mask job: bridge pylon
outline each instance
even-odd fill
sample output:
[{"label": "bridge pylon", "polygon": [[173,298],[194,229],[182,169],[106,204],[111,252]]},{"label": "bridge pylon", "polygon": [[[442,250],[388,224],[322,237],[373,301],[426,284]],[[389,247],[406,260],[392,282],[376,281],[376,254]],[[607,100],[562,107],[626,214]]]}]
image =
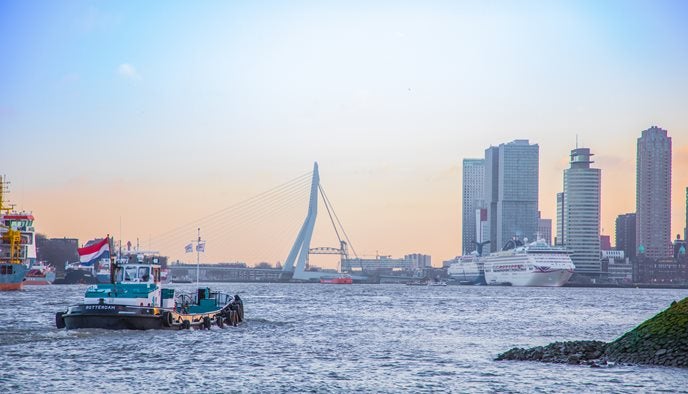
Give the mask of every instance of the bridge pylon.
[{"label": "bridge pylon", "polygon": [[318,193],[320,181],[318,167],[318,162],[314,163],[308,212],[305,220],[283,266],[282,279],[288,279],[305,280],[316,279],[320,277],[320,273],[306,271],[306,266],[310,249],[310,243],[317,216],[318,204]]}]

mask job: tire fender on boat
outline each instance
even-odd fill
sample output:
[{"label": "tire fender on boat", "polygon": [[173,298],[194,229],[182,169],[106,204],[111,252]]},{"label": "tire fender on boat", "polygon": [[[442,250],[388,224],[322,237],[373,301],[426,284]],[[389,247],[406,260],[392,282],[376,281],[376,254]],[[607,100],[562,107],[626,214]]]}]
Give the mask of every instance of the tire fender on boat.
[{"label": "tire fender on boat", "polygon": [[162,315],[162,321],[163,325],[167,327],[171,327],[173,324],[173,320],[172,313],[168,311],[164,311]]},{"label": "tire fender on boat", "polygon": [[191,325],[189,320],[183,320],[181,327],[183,329],[189,329]]},{"label": "tire fender on boat", "polygon": [[203,319],[203,328],[207,330],[210,330],[211,326],[211,320],[208,316],[204,316]]},{"label": "tire fender on boat", "polygon": [[215,317],[216,323],[219,328],[223,328],[224,326],[224,317],[221,315],[216,315]]},{"label": "tire fender on boat", "polygon": [[244,321],[244,315],[243,304],[241,301],[238,305],[237,311],[238,313],[238,321],[240,322]]},{"label": "tire fender on boat", "polygon": [[66,313],[64,312],[57,312],[55,315],[55,323],[57,328],[60,329],[65,328],[66,326],[63,315]]}]

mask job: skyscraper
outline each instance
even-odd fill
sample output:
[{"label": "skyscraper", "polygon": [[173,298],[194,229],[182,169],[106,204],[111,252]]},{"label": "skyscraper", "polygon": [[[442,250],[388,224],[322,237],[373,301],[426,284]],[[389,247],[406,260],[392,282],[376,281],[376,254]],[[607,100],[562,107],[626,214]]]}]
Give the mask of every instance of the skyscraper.
[{"label": "skyscraper", "polygon": [[489,246],[489,251],[497,251],[497,245],[496,241],[497,237],[497,216],[496,214],[499,188],[499,147],[490,147],[485,150],[484,171],[484,194],[485,206],[488,212],[488,218],[485,229],[488,235],[488,240],[491,242]]},{"label": "skyscraper", "polygon": [[646,256],[654,259],[672,256],[671,229],[671,175],[672,141],[665,130],[654,126],[643,131],[641,136],[637,141],[637,148],[636,233],[636,244],[639,248],[643,247]]},{"label": "skyscraper", "polygon": [[620,214],[616,219],[615,226],[616,250],[623,250],[625,257],[634,258],[637,252],[636,241],[636,213]]},{"label": "skyscraper", "polygon": [[589,167],[592,163],[590,149],[586,148],[577,148],[571,151],[570,168],[564,170],[564,182],[563,203],[564,207],[563,230],[564,245],[573,252],[571,258],[576,267],[576,272],[588,274],[599,274],[601,270],[600,251],[600,207],[601,185],[601,170]]},{"label": "skyscraper", "polygon": [[482,208],[484,191],[485,170],[484,159],[463,159],[463,166],[462,205],[462,248],[465,254],[475,251],[476,247],[473,241],[477,240],[476,235],[476,209]]},{"label": "skyscraper", "polygon": [[557,209],[556,218],[557,221],[556,228],[555,244],[560,246],[563,245],[564,239],[564,196],[563,192],[556,193],[556,205]]},{"label": "skyscraper", "polygon": [[538,227],[539,157],[539,146],[535,144],[530,144],[528,140],[517,140],[487,149],[485,153],[485,198],[488,211],[488,220],[490,228],[491,251],[499,250],[506,242],[514,237],[525,238],[535,240]]}]

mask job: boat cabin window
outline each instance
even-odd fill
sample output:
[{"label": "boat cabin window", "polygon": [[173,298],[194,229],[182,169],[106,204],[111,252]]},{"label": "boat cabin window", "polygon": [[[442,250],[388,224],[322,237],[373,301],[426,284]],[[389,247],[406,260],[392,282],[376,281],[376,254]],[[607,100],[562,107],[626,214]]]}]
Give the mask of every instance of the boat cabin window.
[{"label": "boat cabin window", "polygon": [[130,281],[128,282],[138,281],[137,268],[136,266],[125,266],[124,269],[124,281],[126,282]]},{"label": "boat cabin window", "polygon": [[150,282],[152,273],[154,275],[154,279],[157,278],[159,279],[159,269],[153,269],[153,272],[151,272],[151,267],[146,265],[142,266],[130,265],[125,265],[122,267],[117,267],[116,272],[116,282]]},{"label": "boat cabin window", "polygon": [[150,278],[150,267],[148,267],[142,266],[138,268],[138,275],[139,281],[144,282],[148,282]]}]

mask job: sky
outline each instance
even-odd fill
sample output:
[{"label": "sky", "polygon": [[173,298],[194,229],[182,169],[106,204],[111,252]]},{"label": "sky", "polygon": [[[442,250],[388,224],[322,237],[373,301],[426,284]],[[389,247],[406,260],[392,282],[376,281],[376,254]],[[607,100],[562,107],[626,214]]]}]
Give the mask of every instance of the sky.
[{"label": "sky", "polygon": [[[688,172],[688,3],[681,1],[420,1],[272,2],[0,1],[0,171],[11,183],[11,201],[35,214],[37,231],[52,237],[77,237],[81,242],[107,234],[154,248],[157,240],[174,231],[189,235],[159,248],[173,258],[191,259],[181,253],[185,242],[195,237],[202,219],[311,171],[315,161],[319,162],[321,181],[359,256],[431,254],[434,266],[461,253],[461,159],[481,157],[488,146],[525,138],[540,146],[540,207],[543,217],[555,218],[556,192],[561,191],[569,151],[577,144],[591,149],[602,172],[602,233],[613,235],[616,215],[635,211],[635,144],[642,131],[654,125],[667,129],[673,140],[672,234],[683,233]],[[246,230],[242,241],[224,238],[223,226],[216,226],[203,259],[209,261],[283,261],[307,209],[307,184],[302,207],[297,203]],[[312,246],[337,246],[333,231],[319,220]]]}]

